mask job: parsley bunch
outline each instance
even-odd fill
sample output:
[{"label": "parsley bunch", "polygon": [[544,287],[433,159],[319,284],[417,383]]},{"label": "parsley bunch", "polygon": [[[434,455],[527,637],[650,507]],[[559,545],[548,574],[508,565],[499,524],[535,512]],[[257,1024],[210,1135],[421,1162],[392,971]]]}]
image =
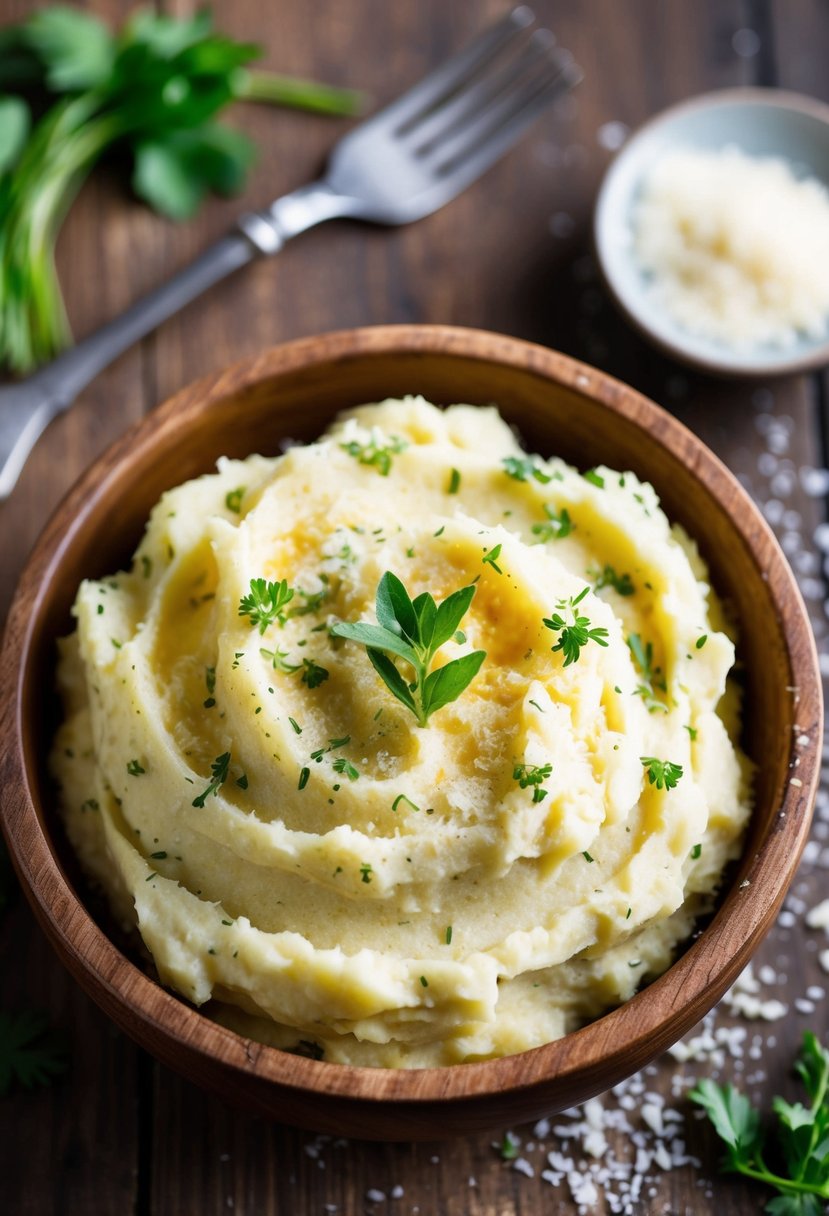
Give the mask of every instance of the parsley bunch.
[{"label": "parsley bunch", "polygon": [[[402,581],[388,570],[379,581],[376,597],[377,625],[361,622],[335,624],[331,630],[332,634],[365,645],[369,659],[393,695],[414,714],[420,726],[425,726],[431,714],[459,697],[476,675],[486,655],[485,651],[476,651],[449,662],[433,671],[429,670],[438,649],[453,637],[475,594],[476,588],[471,585],[454,592],[438,605],[429,593],[424,592],[412,601]],[[400,658],[413,670],[414,678],[409,682],[402,676],[392,656]]]},{"label": "parsley bunch", "polygon": [[[283,627],[288,615],[283,609],[294,598],[294,592],[285,579],[275,583],[262,578],[250,579],[250,593],[240,599],[238,615],[250,617],[251,625],[258,627],[260,635],[264,635],[269,625],[276,621]],[[277,666],[276,658],[268,652],[264,652],[273,658],[274,666]]]},{"label": "parsley bunch", "polygon": [[772,1140],[783,1172],[777,1173],[767,1165],[765,1157],[766,1135],[761,1125],[759,1113],[742,1093],[730,1084],[721,1087],[709,1079],[700,1080],[688,1096],[704,1109],[727,1148],[722,1167],[724,1171],[737,1172],[773,1187],[779,1193],[764,1209],[775,1216],[821,1216],[829,1199],[829,1053],[813,1033],[807,1031],[795,1066],[810,1100],[808,1107],[799,1102],[791,1104],[776,1096],[772,1105],[777,1118]]},{"label": "parsley bunch", "polygon": [[190,217],[210,190],[226,195],[240,190],[254,158],[254,147],[244,135],[214,121],[216,114],[235,98],[270,102],[337,113],[354,113],[360,99],[355,93],[249,70],[246,65],[261,53],[260,48],[214,34],[207,11],[188,18],[163,17],[146,10],[136,12],[116,36],[97,18],[69,7],[55,6],[32,13],[26,20],[0,32],[0,364],[25,372],[69,343],[70,335],[54,264],[54,248],[63,218],[92,166],[109,151],[127,152],[133,164],[132,186],[137,195],[160,213],[175,219]]}]

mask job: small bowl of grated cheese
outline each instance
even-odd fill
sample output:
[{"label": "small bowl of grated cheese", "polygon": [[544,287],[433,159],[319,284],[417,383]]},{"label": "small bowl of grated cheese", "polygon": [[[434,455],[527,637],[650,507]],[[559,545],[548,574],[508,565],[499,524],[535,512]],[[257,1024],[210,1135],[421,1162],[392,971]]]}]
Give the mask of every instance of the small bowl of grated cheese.
[{"label": "small bowl of grated cheese", "polygon": [[630,140],[608,170],[596,201],[594,233],[598,258],[609,289],[628,318],[653,341],[678,359],[713,373],[749,377],[790,373],[829,364],[829,106],[813,99],[772,89],[733,89],[710,94],[677,105],[648,122]]}]

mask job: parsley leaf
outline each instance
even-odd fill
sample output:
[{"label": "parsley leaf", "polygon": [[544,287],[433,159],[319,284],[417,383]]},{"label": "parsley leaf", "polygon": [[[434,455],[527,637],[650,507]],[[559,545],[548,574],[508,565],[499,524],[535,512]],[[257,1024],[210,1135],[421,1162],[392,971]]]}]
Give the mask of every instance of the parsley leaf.
[{"label": "parsley leaf", "polygon": [[766,1211],[776,1216],[821,1216],[829,1199],[829,1054],[812,1032],[806,1032],[796,1066],[810,1101],[809,1107],[799,1103],[790,1104],[779,1096],[772,1103],[777,1122],[770,1140],[779,1160],[779,1173],[768,1167],[765,1150],[766,1137],[758,1113],[745,1096],[731,1084],[720,1086],[709,1079],[702,1079],[690,1092],[689,1097],[704,1109],[727,1148],[721,1167],[724,1171],[737,1172],[773,1187],[779,1194],[766,1205]]},{"label": "parsley leaf", "polygon": [[683,766],[653,757],[641,756],[640,760],[647,771],[649,783],[655,785],[657,789],[670,789],[675,787],[683,774]]},{"label": "parsley leaf", "polygon": [[47,1017],[43,1013],[21,1011],[17,1013],[0,1012],[0,1097],[8,1095],[15,1081],[26,1090],[48,1085],[67,1069],[68,1061],[65,1040],[60,1033],[50,1028]]},{"label": "parsley leaf", "polygon": [[306,685],[309,689],[314,689],[324,682],[329,678],[329,671],[324,667],[316,663],[314,659],[303,658],[302,662],[303,670],[301,678],[301,682]]},{"label": "parsley leaf", "polygon": [[288,616],[282,609],[294,598],[294,591],[284,579],[276,583],[259,578],[250,580],[250,594],[240,598],[238,616],[250,616],[251,626],[258,626],[260,635],[264,634],[269,626],[276,620],[283,627]]},{"label": "parsley leaf", "polygon": [[[557,611],[549,618],[544,618],[543,623],[549,629],[560,634],[557,644],[551,648],[553,652],[562,651],[564,655],[564,668],[579,660],[581,651],[591,640],[603,647],[608,647],[608,630],[604,627],[591,628],[589,617],[579,614],[576,610],[589,591],[589,587],[585,587],[578,595],[557,601],[556,605]],[[560,613],[569,611],[572,619],[568,622]]]},{"label": "parsley leaf", "polygon": [[631,634],[627,640],[628,645],[634,660],[642,675],[642,683],[635,688],[635,694],[642,697],[649,712],[659,711],[668,712],[668,707],[656,697],[655,688],[667,693],[667,685],[660,668],[653,665],[653,645],[649,641],[645,646],[639,634]]},{"label": "parsley leaf", "polygon": [[[338,623],[331,628],[332,634],[366,646],[368,658],[388,688],[415,716],[420,726],[425,726],[431,714],[459,697],[477,674],[486,655],[485,651],[476,651],[446,663],[433,671],[429,670],[437,650],[453,637],[475,594],[476,589],[473,584],[452,593],[438,605],[429,593],[424,592],[412,600],[400,579],[388,570],[379,581],[376,596],[377,625],[364,622]],[[414,672],[413,682],[406,682],[391,656],[404,660]]]}]

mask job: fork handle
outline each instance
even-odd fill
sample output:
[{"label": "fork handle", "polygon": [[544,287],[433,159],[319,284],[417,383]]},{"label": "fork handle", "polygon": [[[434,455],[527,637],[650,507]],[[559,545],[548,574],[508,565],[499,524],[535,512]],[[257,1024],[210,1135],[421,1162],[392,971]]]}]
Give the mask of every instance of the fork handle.
[{"label": "fork handle", "polygon": [[120,354],[205,291],[257,257],[276,253],[288,239],[320,222],[348,213],[348,206],[322,181],[304,186],[279,200],[266,211],[241,216],[234,231],[217,241],[188,266],[111,321],[23,381],[0,389],[0,502],[11,493],[32,448],[50,421],[70,406],[82,389]]}]

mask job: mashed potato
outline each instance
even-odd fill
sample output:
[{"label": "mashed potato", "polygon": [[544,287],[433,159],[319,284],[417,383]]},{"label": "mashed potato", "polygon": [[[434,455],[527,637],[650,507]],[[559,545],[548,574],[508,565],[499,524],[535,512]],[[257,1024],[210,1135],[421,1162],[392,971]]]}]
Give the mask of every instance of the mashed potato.
[{"label": "mashed potato", "polygon": [[[443,1065],[517,1052],[550,1041],[629,996],[666,967],[711,900],[726,861],[737,856],[748,811],[748,764],[732,743],[737,714],[725,681],[735,653],[694,543],[664,516],[652,487],[602,467],[583,475],[559,461],[526,456],[494,408],[435,408],[419,398],[362,407],[339,419],[320,441],[273,459],[221,460],[218,471],[168,492],[155,508],[130,572],[81,585],[75,607],[78,630],[62,644],[59,678],[67,712],[52,752],[68,833],[88,873],[102,885],[120,918],[137,925],[162,982],[244,1034],[335,1061],[405,1067]],[[336,634],[344,621],[374,623],[378,584],[390,570],[414,598],[427,591],[438,603],[465,586],[475,591],[457,630],[435,651],[433,670],[485,651],[479,671],[423,724],[393,691],[416,682],[405,658],[390,656],[382,679],[365,645]]]}]

